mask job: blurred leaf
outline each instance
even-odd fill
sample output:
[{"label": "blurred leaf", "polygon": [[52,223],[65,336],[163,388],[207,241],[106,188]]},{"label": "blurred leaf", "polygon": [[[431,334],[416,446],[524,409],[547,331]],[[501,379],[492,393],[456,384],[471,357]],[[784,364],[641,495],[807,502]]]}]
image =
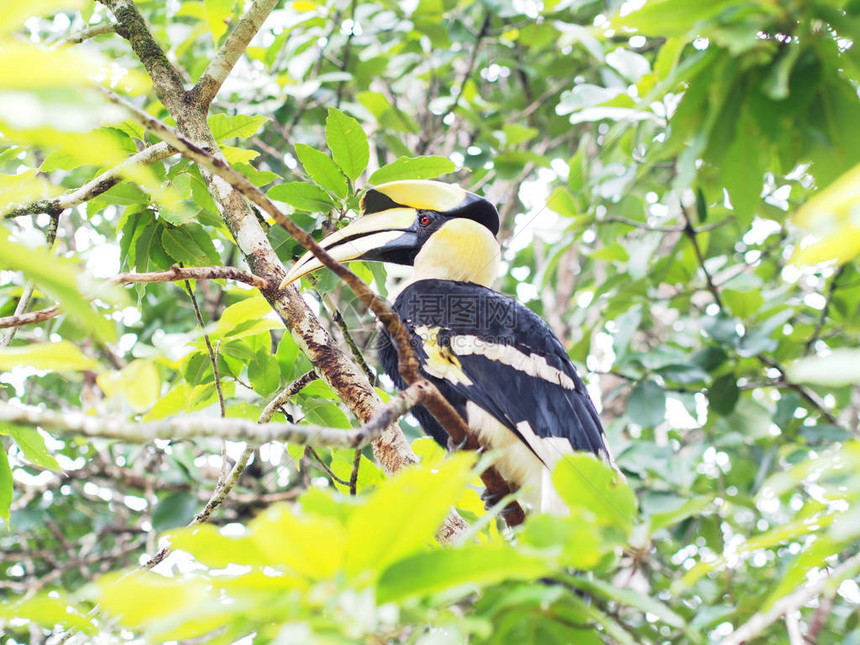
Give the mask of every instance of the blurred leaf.
[{"label": "blurred leaf", "polygon": [[159,532],[188,524],[194,517],[199,509],[196,496],[187,492],[176,492],[168,495],[158,501],[152,512],[152,521],[153,529]]},{"label": "blurred leaf", "polygon": [[377,589],[379,603],[398,602],[409,598],[425,596],[445,591],[460,589],[460,593],[466,593],[474,587],[487,585],[507,580],[534,580],[551,571],[548,563],[539,558],[523,554],[505,544],[488,546],[467,545],[456,549],[441,549],[413,555],[395,563],[384,571],[379,581]]},{"label": "blurred leaf", "polygon": [[[348,545],[344,570],[349,576],[378,575],[391,564],[415,552],[433,540],[434,535],[450,508],[461,495],[471,476],[470,469],[474,462],[474,455],[458,453],[451,456],[435,471],[419,468],[406,469],[372,494],[360,513],[353,514],[347,523]],[[421,508],[421,513],[413,513],[414,508]]]},{"label": "blurred leaf", "polygon": [[737,377],[733,374],[726,374],[715,381],[708,389],[709,408],[719,415],[729,415],[734,409],[740,395],[739,389],[737,385]]},{"label": "blurred leaf", "polygon": [[786,376],[792,382],[835,387],[860,383],[860,350],[854,349],[837,349],[825,356],[813,356],[800,358],[789,366]]},{"label": "blurred leaf", "polygon": [[571,509],[580,509],[592,514],[602,524],[621,527],[625,532],[630,532],[636,517],[636,500],[632,491],[619,473],[590,454],[584,453],[574,453],[558,461],[553,472],[553,482],[557,491]]},{"label": "blurred leaf", "polygon": [[342,525],[332,518],[316,515],[298,516],[287,505],[274,505],[251,522],[249,539],[270,566],[280,566],[313,579],[325,579],[333,576],[344,567],[344,560],[348,545],[347,535]]},{"label": "blurred leaf", "polygon": [[222,35],[226,32],[228,19],[231,15],[235,4],[235,0],[204,0],[205,13],[206,19],[213,37],[214,42],[217,44]]},{"label": "blurred leaf", "polygon": [[59,302],[63,309],[73,316],[100,340],[113,341],[116,335],[115,326],[95,311],[89,301],[81,294],[78,284],[78,273],[76,265],[68,260],[55,257],[43,248],[27,248],[8,239],[8,233],[0,226],[0,268],[19,270],[35,282]]},{"label": "blurred leaf", "polygon": [[666,398],[665,391],[657,383],[650,379],[646,379],[636,384],[627,401],[627,415],[632,422],[644,427],[654,427],[662,423],[666,415]]},{"label": "blurred leaf", "polygon": [[812,264],[833,260],[841,264],[850,260],[860,253],[860,226],[857,222],[857,212],[860,207],[860,165],[856,165],[841,176],[828,187],[814,196],[799,209],[794,217],[795,222],[809,231],[818,239],[812,244],[798,247],[793,258],[798,264]]},{"label": "blurred leaf", "polygon": [[86,355],[72,342],[63,340],[51,343],[37,343],[19,347],[8,348],[0,348],[0,370],[10,370],[17,366],[26,366],[38,369],[58,371],[71,371],[94,370],[98,369],[98,362]]}]

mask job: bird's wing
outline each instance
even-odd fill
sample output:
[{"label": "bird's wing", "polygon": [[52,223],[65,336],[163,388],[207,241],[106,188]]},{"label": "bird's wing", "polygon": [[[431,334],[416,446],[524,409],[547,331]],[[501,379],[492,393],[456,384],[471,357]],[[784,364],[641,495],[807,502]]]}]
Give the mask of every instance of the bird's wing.
[{"label": "bird's wing", "polygon": [[[469,283],[426,280],[414,283],[410,293],[404,292],[398,300],[400,312],[420,341],[423,369],[448,399],[471,401],[489,413],[519,437],[548,467],[571,451],[589,451],[611,461],[603,430],[593,404],[559,340],[544,321],[521,303],[482,286]],[[445,306],[435,307],[435,299],[443,293]]]}]

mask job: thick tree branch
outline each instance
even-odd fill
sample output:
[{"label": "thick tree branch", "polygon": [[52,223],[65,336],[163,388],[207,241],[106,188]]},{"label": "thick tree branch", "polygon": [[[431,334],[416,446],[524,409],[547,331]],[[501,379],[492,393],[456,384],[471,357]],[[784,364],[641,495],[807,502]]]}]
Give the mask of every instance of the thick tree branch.
[{"label": "thick tree branch", "polygon": [[[362,303],[370,309],[393,338],[397,349],[401,374],[408,385],[422,380],[417,357],[411,345],[411,336],[391,307],[345,266],[332,258],[311,236],[283,214],[274,203],[245,177],[231,168],[223,158],[216,157],[155,118],[125,101],[109,90],[103,90],[112,101],[125,107],[131,114],[133,119],[173,146],[185,156],[215,175],[212,183],[223,199],[235,191],[258,206],[291,234],[293,238],[310,251],[328,268],[350,287]],[[480,448],[477,438],[453,407],[430,385],[434,394],[422,402],[448,433],[455,444],[464,444],[466,448],[476,450]],[[492,467],[484,471],[482,479],[489,492],[503,496],[510,492],[508,485]],[[520,524],[525,519],[519,503],[513,502],[504,517],[510,525]]]},{"label": "thick tree branch", "polygon": [[814,598],[828,591],[832,594],[841,581],[856,574],[860,566],[860,553],[849,558],[831,571],[828,575],[824,575],[815,582],[799,588],[775,602],[770,609],[755,614],[745,623],[723,640],[723,645],[741,645],[757,637],[769,626],[781,617],[801,608]]},{"label": "thick tree branch", "polygon": [[203,73],[190,93],[191,99],[196,108],[205,113],[226,79],[252,39],[279,0],[255,0],[248,10],[228,36],[222,47],[216,54]]},{"label": "thick tree branch", "polygon": [[136,422],[114,417],[95,417],[79,413],[57,412],[30,406],[17,406],[0,402],[0,421],[11,424],[42,428],[56,434],[120,440],[131,443],[147,443],[157,439],[176,440],[210,437],[259,443],[281,441],[301,445],[311,444],[342,448],[357,448],[366,446],[389,425],[413,407],[431,397],[434,389],[429,382],[421,381],[410,386],[394,397],[370,421],[355,429],[330,428],[321,426],[271,422],[258,423],[244,419],[183,416],[158,421]]},{"label": "thick tree branch", "polygon": [[162,142],[146,148],[132,156],[122,163],[104,172],[82,186],[74,190],[55,198],[39,200],[25,205],[13,205],[0,213],[0,219],[4,219],[27,215],[45,213],[52,214],[59,214],[68,209],[90,200],[112,188],[122,180],[125,172],[130,166],[151,164],[172,156],[176,151],[172,149],[165,143]]},{"label": "thick tree branch", "polygon": [[129,42],[134,52],[151,77],[156,95],[165,107],[176,117],[183,114],[182,106],[185,95],[185,90],[182,79],[178,71],[170,62],[161,47],[154,38],[144,18],[132,0],[100,0],[113,14],[117,22],[116,31]]},{"label": "thick tree branch", "polygon": [[[261,290],[272,288],[268,282],[259,277],[234,267],[221,266],[205,267],[182,267],[174,266],[167,271],[146,273],[126,273],[120,274],[111,279],[108,283],[115,284],[150,283],[191,280],[220,279],[229,279],[248,284]],[[16,327],[43,322],[59,315],[63,311],[56,305],[39,311],[5,317],[0,317],[0,329]]]}]

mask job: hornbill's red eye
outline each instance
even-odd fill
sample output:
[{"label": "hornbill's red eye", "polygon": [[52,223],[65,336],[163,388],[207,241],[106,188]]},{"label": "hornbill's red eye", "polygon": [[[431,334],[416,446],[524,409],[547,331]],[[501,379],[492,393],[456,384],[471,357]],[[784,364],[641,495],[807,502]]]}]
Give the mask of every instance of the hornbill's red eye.
[{"label": "hornbill's red eye", "polygon": [[425,227],[429,225],[431,221],[431,217],[429,215],[425,214],[421,214],[418,220],[420,225]]}]

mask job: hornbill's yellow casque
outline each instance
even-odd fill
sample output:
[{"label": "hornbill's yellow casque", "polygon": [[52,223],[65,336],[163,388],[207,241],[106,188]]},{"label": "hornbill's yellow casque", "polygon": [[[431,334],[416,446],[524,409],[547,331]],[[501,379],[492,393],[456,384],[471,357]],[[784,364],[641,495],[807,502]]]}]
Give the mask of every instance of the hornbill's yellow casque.
[{"label": "hornbill's yellow casque", "polygon": [[[496,468],[513,489],[524,489],[523,500],[543,512],[564,509],[548,475],[558,460],[574,451],[588,451],[612,462],[597,412],[560,341],[543,320],[522,304],[489,288],[499,267],[500,247],[495,237],[500,225],[497,209],[484,198],[453,185],[432,181],[397,181],[369,189],[361,200],[362,216],[320,243],[338,261],[364,260],[413,265],[414,271],[396,298],[393,306],[414,337],[423,373],[469,424],[484,447],[502,451]],[[399,373],[396,350],[387,334],[382,333],[378,347],[381,364],[399,388],[406,387]],[[425,408],[413,410],[424,430],[443,446],[448,445],[448,435]],[[297,261],[284,280],[285,285],[323,266],[310,252]]]}]

